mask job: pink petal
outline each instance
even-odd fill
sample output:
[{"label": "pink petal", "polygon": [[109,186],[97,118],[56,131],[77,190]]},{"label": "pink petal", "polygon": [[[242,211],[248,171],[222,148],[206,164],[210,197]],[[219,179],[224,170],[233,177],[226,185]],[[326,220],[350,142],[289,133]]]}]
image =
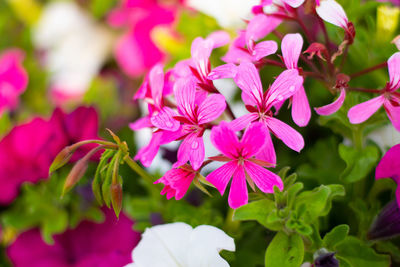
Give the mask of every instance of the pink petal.
[{"label": "pink petal", "polygon": [[219,126],[215,126],[212,128],[210,138],[213,145],[221,152],[225,155],[231,158],[235,159],[238,155],[237,149],[241,146],[238,139],[234,131],[230,128],[228,123],[224,121],[222,121]]},{"label": "pink petal", "polygon": [[248,194],[244,169],[242,165],[239,165],[233,175],[233,177],[229,194],[228,200],[229,206],[233,209],[235,209],[248,203]]},{"label": "pink petal", "polygon": [[294,34],[286,34],[282,40],[281,46],[282,54],[285,64],[288,69],[297,69],[297,65],[303,44],[303,40],[302,36],[298,33]]},{"label": "pink petal", "polygon": [[209,71],[208,68],[209,62],[209,58],[213,49],[214,42],[211,40],[205,40],[201,37],[197,37],[192,43],[191,50],[191,54],[192,58],[197,70],[198,70],[202,77],[207,77]]},{"label": "pink petal", "polygon": [[172,109],[168,107],[164,107],[163,109],[159,111],[155,111],[151,117],[151,123],[156,127],[164,130],[171,131],[176,131],[180,127],[180,123],[176,120],[173,117],[177,115]]},{"label": "pink petal", "polygon": [[229,126],[234,132],[242,130],[247,127],[250,123],[258,119],[259,117],[260,116],[256,113],[251,113],[244,115],[234,120],[229,123]]},{"label": "pink petal", "polygon": [[384,107],[386,111],[388,116],[392,123],[394,127],[397,131],[400,131],[400,106],[394,106],[389,102],[391,101],[387,101],[384,103]]},{"label": "pink petal", "polygon": [[266,123],[269,129],[290,148],[298,152],[300,152],[304,146],[304,140],[300,133],[299,133],[291,127],[288,125],[279,120],[272,117],[268,117],[270,118],[266,118]]},{"label": "pink petal", "polygon": [[228,52],[220,59],[227,63],[232,63],[239,64],[242,62],[252,62],[253,60],[253,58],[247,49],[242,48],[244,47],[239,47],[233,44],[232,44],[229,48]]},{"label": "pink petal", "polygon": [[23,92],[26,88],[28,83],[28,75],[22,65],[22,60],[23,62],[25,56],[23,51],[18,49],[10,49],[5,51],[1,54],[0,61],[0,80],[7,83],[11,86],[13,91],[16,96]]},{"label": "pink petal", "polygon": [[400,86],[400,52],[397,52],[390,57],[388,61],[388,68],[390,80],[390,86],[392,90],[395,90],[399,88]]},{"label": "pink petal", "polygon": [[139,99],[143,99],[147,96],[146,95],[148,88],[149,84],[148,79],[148,75],[147,75],[144,80],[142,84],[138,89],[135,94],[133,98],[135,100]]},{"label": "pink petal", "polygon": [[259,122],[255,122],[250,124],[244,133],[242,138],[241,140],[242,150],[242,154],[243,158],[249,158],[256,154],[261,150],[264,149],[269,149],[264,146],[267,144],[266,139],[268,138],[269,134],[268,130],[263,123]]},{"label": "pink petal", "polygon": [[224,194],[225,190],[230,179],[237,168],[238,167],[237,162],[238,161],[232,161],[223,165],[219,168],[210,173],[206,178],[206,180],[215,186],[222,196]]},{"label": "pink petal", "polygon": [[285,100],[294,95],[303,83],[303,78],[301,77],[296,69],[290,69],[282,72],[276,79],[268,91],[267,98],[267,106],[271,107],[272,106],[277,103]]},{"label": "pink petal", "polygon": [[311,112],[308,100],[303,86],[301,86],[299,90],[292,96],[292,117],[294,121],[298,126],[303,127],[307,125],[311,117]]},{"label": "pink petal", "polygon": [[315,111],[320,115],[327,116],[332,114],[339,110],[341,106],[342,106],[345,99],[346,93],[345,89],[341,89],[341,91],[339,97],[333,102],[329,104],[318,108],[314,108]]},{"label": "pink petal", "polygon": [[242,62],[237,69],[237,73],[234,79],[239,88],[243,90],[248,96],[252,98],[254,102],[259,104],[262,103],[263,95],[263,91],[261,82],[260,77],[258,71],[254,65],[254,64],[247,62]]},{"label": "pink petal", "polygon": [[220,94],[210,94],[199,106],[198,111],[198,115],[197,120],[198,118],[198,124],[202,124],[210,122],[218,118],[224,111],[226,107],[226,104],[224,96]]},{"label": "pink petal", "polygon": [[149,75],[149,83],[151,91],[151,94],[154,101],[154,105],[159,108],[161,108],[162,95],[164,84],[164,77],[163,68],[161,64],[157,64],[150,70]]},{"label": "pink petal", "polygon": [[389,149],[383,157],[377,166],[375,175],[376,179],[387,178],[391,178],[395,180],[397,182],[399,182],[400,176],[400,160],[399,162],[400,154],[400,144],[398,144]]},{"label": "pink petal", "polygon": [[140,160],[144,167],[150,167],[150,166],[160,147],[160,141],[162,137],[162,132],[154,132],[152,136],[150,143],[146,146],[139,149],[137,155],[133,158],[136,160]]},{"label": "pink petal", "polygon": [[256,45],[252,53],[254,60],[257,61],[269,55],[276,53],[276,52],[278,48],[277,43],[274,41],[264,41],[257,44]]},{"label": "pink petal", "polygon": [[282,191],[284,186],[282,181],[280,177],[274,173],[254,163],[249,161],[245,161],[244,164],[245,170],[250,177],[255,183],[260,190],[265,193],[272,193],[274,192],[273,187],[276,186]]},{"label": "pink petal", "polygon": [[284,2],[294,8],[297,8],[303,4],[305,0],[283,0]]},{"label": "pink petal", "polygon": [[276,155],[273,143],[269,131],[268,134],[265,139],[266,144],[265,146],[255,157],[264,161],[268,162],[272,164],[276,164]]},{"label": "pink petal", "polygon": [[196,83],[193,79],[181,78],[176,81],[174,85],[174,93],[177,103],[177,105],[179,112],[189,118],[193,118],[194,114],[195,103],[196,89]]},{"label": "pink petal", "polygon": [[357,124],[361,123],[365,121],[370,117],[381,107],[385,100],[385,98],[383,95],[376,97],[353,107],[348,111],[348,117],[351,123],[353,124]]},{"label": "pink petal", "polygon": [[199,169],[202,164],[204,160],[205,154],[204,142],[202,137],[198,137],[198,132],[193,132],[186,137],[183,141],[178,150],[178,156],[177,154],[178,160],[174,165],[174,167],[182,166],[184,164],[189,160],[192,166],[195,170]]},{"label": "pink petal", "polygon": [[234,78],[237,72],[237,66],[231,63],[226,64],[222,65],[221,65],[215,68],[208,74],[207,78],[210,80],[222,79],[227,78]]},{"label": "pink petal", "polygon": [[348,19],[345,12],[340,4],[339,4],[334,0],[321,0],[320,5],[316,7],[316,11],[319,16],[320,17],[324,20],[335,25],[345,29],[347,28],[348,20]]},{"label": "pink petal", "polygon": [[252,42],[258,41],[259,40],[263,38],[270,33],[281,23],[282,19],[276,18],[272,16],[268,16],[264,14],[258,14],[252,19],[250,21],[247,27],[245,37],[246,43],[249,49],[252,49]]},{"label": "pink petal", "polygon": [[208,40],[212,40],[213,42],[213,48],[216,48],[221,47],[229,43],[230,41],[230,36],[227,32],[223,31],[216,31],[212,33],[205,39]]},{"label": "pink petal", "polygon": [[149,116],[145,116],[145,117],[140,118],[134,122],[129,124],[129,127],[134,131],[139,130],[145,128],[149,128],[153,126],[153,124],[152,124]]}]

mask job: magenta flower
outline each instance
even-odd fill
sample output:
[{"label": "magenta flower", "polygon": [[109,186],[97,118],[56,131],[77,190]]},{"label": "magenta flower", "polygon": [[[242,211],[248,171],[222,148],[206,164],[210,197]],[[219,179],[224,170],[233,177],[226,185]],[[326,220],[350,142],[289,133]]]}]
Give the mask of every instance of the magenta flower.
[{"label": "magenta flower", "polygon": [[341,88],[340,94],[338,98],[333,102],[327,105],[321,107],[315,108],[314,109],[318,115],[327,116],[332,114],[339,110],[343,104],[346,96],[346,93],[345,88]]},{"label": "magenta flower", "polygon": [[171,199],[174,196],[176,200],[180,200],[186,193],[189,187],[196,175],[196,171],[189,165],[186,164],[178,168],[174,168],[166,172],[163,177],[154,182],[155,184],[160,183],[164,184],[165,186],[161,192],[162,195],[166,194],[167,199]]},{"label": "magenta flower", "polygon": [[27,266],[36,267],[99,267],[121,267],[131,262],[131,251],[136,246],[140,239],[140,233],[136,232],[132,230],[133,221],[121,212],[119,221],[111,210],[105,210],[105,220],[102,224],[86,221],[81,222],[77,228],[68,230],[64,233],[54,236],[55,243],[51,245],[46,244],[42,239],[38,229],[30,230],[19,235],[15,242],[10,245],[7,250],[7,254],[14,266],[19,267]]},{"label": "magenta flower", "polygon": [[235,134],[226,122],[221,122],[221,124],[212,128],[211,135],[211,140],[213,144],[224,156],[213,157],[216,160],[226,162],[224,165],[210,173],[210,174],[205,178],[217,188],[222,196],[232,175],[233,177],[229,195],[228,202],[230,207],[235,209],[248,203],[248,193],[246,184],[246,180],[254,190],[254,183],[260,190],[266,193],[273,193],[273,187],[276,186],[281,190],[283,189],[283,184],[279,176],[264,168],[272,165],[256,157],[262,150],[269,150],[273,149],[268,140],[269,133],[262,123],[256,122],[251,124],[246,130],[240,142]]},{"label": "magenta flower", "polygon": [[[21,184],[25,182],[37,182],[41,179],[47,178],[50,165],[60,150],[66,146],[87,139],[98,139],[98,124],[96,111],[92,108],[86,108],[82,107],[67,115],[57,108],[49,121],[41,118],[35,118],[31,122],[14,127],[0,142],[0,204],[8,204],[12,202],[18,194],[18,190]],[[92,145],[86,145],[78,150],[76,156],[74,155],[73,160],[92,148]]]},{"label": "magenta flower", "polygon": [[[302,48],[303,44],[303,39],[300,34],[296,33],[297,34],[288,34],[283,38],[281,46],[282,53],[284,62],[287,68],[299,71],[298,64],[298,60],[301,53]],[[297,91],[291,98],[292,100],[292,117],[294,121],[297,125],[302,127],[307,125],[309,121],[311,116],[311,112],[309,104],[305,90],[302,83],[300,87]]]},{"label": "magenta flower", "polygon": [[400,132],[400,96],[398,92],[396,92],[400,87],[400,52],[397,52],[389,58],[388,63],[389,78],[389,82],[382,91],[381,95],[362,103],[355,106],[350,109],[348,113],[348,117],[351,123],[356,124],[361,123],[365,121],[370,117],[383,105],[389,118],[396,129]]},{"label": "magenta flower", "polygon": [[226,107],[225,98],[220,94],[213,94],[206,96],[203,91],[196,91],[196,81],[185,79],[180,79],[175,84],[174,90],[178,108],[178,110],[181,116],[176,116],[175,119],[182,122],[182,132],[183,140],[179,148],[177,156],[179,160],[173,165],[176,167],[183,165],[189,160],[194,169],[199,169],[203,162],[205,155],[205,151],[203,138],[203,134],[206,129],[207,124],[216,119],[223,113]]},{"label": "magenta flower", "polygon": [[[209,78],[213,79],[233,77],[235,82],[242,90],[242,99],[250,113],[234,120],[230,123],[230,127],[235,131],[241,130],[248,126],[251,122],[258,121],[262,122],[268,130],[272,132],[277,137],[283,141],[287,146],[294,150],[299,152],[304,146],[304,141],[301,135],[295,130],[278,119],[272,117],[273,114],[271,110],[272,107],[294,95],[302,85],[304,79],[298,73],[297,69],[292,69],[286,70],[279,75],[271,86],[268,91],[264,93],[258,71],[252,63],[245,62],[237,66],[231,64],[227,64],[216,68],[210,73]],[[274,149],[261,150],[259,157],[264,160],[271,163],[276,163],[276,157]],[[273,147],[271,138],[268,133],[267,137],[268,147]]]},{"label": "magenta flower", "polygon": [[19,97],[25,90],[27,86],[28,82],[28,76],[25,70],[22,65],[24,55],[23,51],[16,49],[11,49],[3,52],[0,56],[0,116],[7,109],[13,109],[17,106],[19,101]]},{"label": "magenta flower", "polygon": [[118,42],[115,48],[115,56],[118,63],[125,73],[133,77],[139,76],[146,72],[155,64],[163,60],[165,56],[157,47],[151,39],[151,32],[157,25],[166,25],[171,24],[174,20],[176,11],[159,4],[157,0],[136,1],[138,0],[123,0],[120,7],[112,11],[108,18],[108,23],[115,27],[122,27],[126,26],[129,30]]},{"label": "magenta flower", "polygon": [[[399,186],[400,180],[400,165],[399,161],[400,153],[400,144],[398,144],[389,149],[383,157],[377,166],[375,175],[376,179],[388,178],[392,178]],[[400,187],[398,186],[397,185],[396,193],[396,197],[398,206],[400,207]]]},{"label": "magenta flower", "polygon": [[[303,4],[305,0],[281,0],[281,2],[290,6],[294,8],[297,8]],[[261,3],[263,6],[275,4],[274,2],[276,2],[273,0],[262,0]]]},{"label": "magenta flower", "polygon": [[164,105],[163,100],[164,102],[163,96],[167,94],[168,92],[164,90],[164,75],[162,65],[156,64],[150,71],[143,84],[139,89],[135,95],[133,99],[144,99],[148,103],[149,115],[136,121],[136,122],[130,124],[130,128],[133,130],[137,130],[146,127],[154,127],[165,130],[170,131],[174,131],[178,130],[179,126],[179,122],[175,121],[173,118],[176,114],[172,109]]}]

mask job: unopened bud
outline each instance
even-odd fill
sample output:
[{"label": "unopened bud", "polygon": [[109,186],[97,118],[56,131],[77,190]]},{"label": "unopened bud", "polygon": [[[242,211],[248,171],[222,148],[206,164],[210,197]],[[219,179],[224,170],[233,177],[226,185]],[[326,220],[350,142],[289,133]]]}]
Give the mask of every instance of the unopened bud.
[{"label": "unopened bud", "polygon": [[56,157],[53,161],[49,169],[49,173],[51,174],[52,173],[63,166],[68,163],[72,156],[75,150],[72,150],[70,146],[67,146],[58,153]]},{"label": "unopened bud", "polygon": [[122,187],[122,179],[120,175],[118,178],[119,179],[113,179],[111,187],[111,198],[112,206],[117,217],[118,219],[122,208],[122,194],[123,196]]},{"label": "unopened bud", "polygon": [[367,235],[368,239],[373,240],[384,239],[388,239],[396,236],[400,234],[400,210],[398,205],[395,200],[385,206],[378,215],[375,219]]},{"label": "unopened bud", "polygon": [[63,195],[68,191],[82,178],[86,171],[88,166],[88,161],[85,156],[84,158],[80,159],[73,167],[69,174],[68,175],[64,184],[63,192],[62,195]]},{"label": "unopened bud", "polygon": [[339,262],[335,257],[335,253],[333,252],[329,252],[325,249],[323,248],[319,250],[314,254],[314,262],[313,266],[316,267],[339,267]]}]

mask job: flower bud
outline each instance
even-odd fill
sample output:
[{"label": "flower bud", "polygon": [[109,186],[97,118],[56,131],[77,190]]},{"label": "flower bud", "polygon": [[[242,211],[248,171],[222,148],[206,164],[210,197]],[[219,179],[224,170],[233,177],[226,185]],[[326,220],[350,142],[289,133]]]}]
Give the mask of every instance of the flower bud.
[{"label": "flower bud", "polygon": [[69,146],[67,146],[58,153],[56,157],[53,161],[49,169],[49,173],[51,174],[52,173],[63,166],[68,163],[72,156],[75,150],[71,149],[71,147]]},{"label": "flower bud", "polygon": [[400,234],[400,210],[397,202],[394,200],[388,204],[384,207],[375,219],[367,235],[368,239],[373,240],[383,239],[387,239],[392,238]]},{"label": "flower bud", "polygon": [[313,266],[316,267],[339,267],[339,262],[335,257],[335,253],[333,252],[329,252],[325,249],[323,248],[319,250],[314,254],[314,262]]},{"label": "flower bud", "polygon": [[115,214],[117,217],[118,219],[122,208],[122,180],[121,176],[118,176],[118,179],[114,179],[112,180],[111,189],[111,200],[112,204]]}]

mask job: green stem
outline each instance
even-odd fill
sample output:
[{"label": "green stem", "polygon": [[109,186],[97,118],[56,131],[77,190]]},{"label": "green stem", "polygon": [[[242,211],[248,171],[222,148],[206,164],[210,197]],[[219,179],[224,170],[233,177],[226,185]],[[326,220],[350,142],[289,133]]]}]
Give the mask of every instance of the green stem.
[{"label": "green stem", "polygon": [[151,184],[155,183],[154,182],[153,178],[145,171],[139,165],[139,164],[134,161],[129,155],[130,154],[126,154],[123,158],[124,160],[130,168],[134,171],[148,183]]}]

